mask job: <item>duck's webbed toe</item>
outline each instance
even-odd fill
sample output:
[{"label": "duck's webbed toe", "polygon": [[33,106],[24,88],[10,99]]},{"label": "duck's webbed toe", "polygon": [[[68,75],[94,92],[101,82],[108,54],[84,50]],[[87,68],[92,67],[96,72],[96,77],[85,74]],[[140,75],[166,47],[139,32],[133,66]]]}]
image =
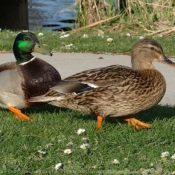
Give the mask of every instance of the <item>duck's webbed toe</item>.
[{"label": "duck's webbed toe", "polygon": [[22,113],[19,109],[14,108],[13,106],[9,106],[8,109],[15,114],[15,119],[20,120],[27,121],[31,121],[31,122],[34,120],[32,119],[26,115]]}]

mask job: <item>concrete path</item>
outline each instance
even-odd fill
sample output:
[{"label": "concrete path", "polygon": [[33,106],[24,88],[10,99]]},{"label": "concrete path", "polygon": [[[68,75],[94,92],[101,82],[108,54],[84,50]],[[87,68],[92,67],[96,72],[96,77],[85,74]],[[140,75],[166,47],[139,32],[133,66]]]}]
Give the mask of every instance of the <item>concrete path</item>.
[{"label": "concrete path", "polygon": [[[33,55],[38,56],[36,57],[41,58],[44,60],[48,62],[56,68],[60,73],[62,78],[64,78],[68,76],[79,72],[85,70],[100,67],[102,67],[110,65],[119,64],[127,66],[131,66],[131,63],[130,56],[122,55],[101,54],[81,53],[53,53],[52,57],[34,53]],[[164,64],[158,63],[154,63],[154,66],[162,73],[166,80],[167,84],[167,88],[166,93],[164,97],[159,104],[163,105],[167,105],[174,106],[175,104],[175,68],[170,67]],[[0,64],[7,62],[14,61],[14,57],[12,53],[8,54],[0,54]],[[175,62],[175,58],[171,58],[172,61]]]}]

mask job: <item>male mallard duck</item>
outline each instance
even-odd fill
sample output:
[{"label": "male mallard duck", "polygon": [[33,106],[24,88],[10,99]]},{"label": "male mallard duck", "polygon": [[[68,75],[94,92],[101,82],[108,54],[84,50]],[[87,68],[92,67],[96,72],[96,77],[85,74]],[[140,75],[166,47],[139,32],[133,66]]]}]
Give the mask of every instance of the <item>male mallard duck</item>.
[{"label": "male mallard duck", "polygon": [[101,129],[103,119],[107,116],[115,117],[119,117],[123,119],[129,123],[133,125],[138,129],[143,127],[150,128],[151,126],[150,124],[144,123],[132,117],[132,115],[144,110],[148,109],[154,106],[159,103],[159,102],[165,94],[166,86],[165,80],[161,73],[152,65],[152,62],[161,62],[169,65],[173,67],[175,63],[171,61],[164,55],[162,47],[153,39],[143,39],[134,45],[131,53],[132,63],[132,68],[120,65],[116,65],[84,71],[71,76],[58,83],[57,85],[51,88],[49,92],[44,95],[37,97],[33,97],[30,101],[41,102],[47,102],[52,105],[69,108],[75,110],[82,111],[90,114],[94,114],[99,117],[97,117],[97,129]]},{"label": "male mallard duck", "polygon": [[34,96],[45,94],[53,84],[52,80],[53,81],[57,81],[61,80],[60,74],[58,73],[56,69],[46,62],[36,57],[32,56],[31,52],[36,51],[45,54],[53,55],[52,53],[47,51],[41,47],[37,38],[33,33],[27,32],[23,32],[18,34],[14,42],[13,46],[13,50],[16,60],[16,62],[7,63],[0,65],[0,80],[1,84],[0,89],[0,107],[7,108],[15,114],[15,118],[18,119],[28,120],[33,121],[28,116],[24,115],[21,111],[15,108],[19,108],[19,109],[40,104],[41,103],[32,103],[27,100]]}]

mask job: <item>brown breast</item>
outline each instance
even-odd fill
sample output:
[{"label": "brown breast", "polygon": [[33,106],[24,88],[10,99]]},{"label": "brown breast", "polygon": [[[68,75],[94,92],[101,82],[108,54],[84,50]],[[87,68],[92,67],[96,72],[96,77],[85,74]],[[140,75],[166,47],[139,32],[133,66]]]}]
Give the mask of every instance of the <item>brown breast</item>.
[{"label": "brown breast", "polygon": [[22,88],[25,94],[25,97],[29,107],[30,106],[36,105],[36,103],[29,103],[28,100],[31,96],[32,97],[45,94],[49,89],[51,87],[57,82],[61,80],[61,77],[57,70],[52,66],[48,63],[38,58],[35,58],[35,59],[23,65],[19,65],[18,68],[19,73],[22,79]]}]

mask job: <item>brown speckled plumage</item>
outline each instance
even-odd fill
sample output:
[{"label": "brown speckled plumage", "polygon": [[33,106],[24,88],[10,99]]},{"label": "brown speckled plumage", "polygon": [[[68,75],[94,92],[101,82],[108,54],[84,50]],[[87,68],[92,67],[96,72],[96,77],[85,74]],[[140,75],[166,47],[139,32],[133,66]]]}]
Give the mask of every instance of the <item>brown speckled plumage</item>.
[{"label": "brown speckled plumage", "polygon": [[[104,79],[104,82],[97,83],[100,86],[89,91],[81,92],[76,94],[74,93],[65,94],[63,99],[57,101],[57,98],[49,103],[60,107],[67,107],[72,109],[94,114],[97,115],[104,116],[102,117],[111,116],[117,117],[124,116],[134,114],[140,111],[148,109],[153,106],[157,104],[162,98],[165,92],[165,81],[162,75],[158,71],[152,70],[135,71],[127,67],[120,69],[120,67],[118,64],[117,76],[113,78],[116,79],[118,76],[118,80],[115,82],[110,79],[110,82],[108,79]],[[51,90],[46,96],[50,96],[53,91]],[[61,94],[55,91],[58,96]],[[107,68],[111,68],[115,66],[110,66]]]},{"label": "brown speckled plumage", "polygon": [[132,68],[124,66],[118,65],[114,65],[106,67],[89,70],[78,73],[69,77],[64,80],[71,83],[71,80],[73,80],[87,85],[88,86],[81,89],[77,88],[77,91],[66,93],[62,93],[61,89],[58,85],[50,89],[50,91],[43,96],[35,97],[30,100],[35,101],[46,101],[53,105],[61,107],[66,107],[75,110],[81,111],[105,118],[106,116],[117,117],[129,116],[139,112],[150,108],[158,104],[164,95],[166,90],[166,85],[165,80],[161,73],[155,69],[151,62],[155,61],[160,62],[167,64],[173,65],[175,64],[165,57],[162,48],[155,40],[149,39],[144,39],[135,44],[133,47],[131,55],[132,59]]}]

